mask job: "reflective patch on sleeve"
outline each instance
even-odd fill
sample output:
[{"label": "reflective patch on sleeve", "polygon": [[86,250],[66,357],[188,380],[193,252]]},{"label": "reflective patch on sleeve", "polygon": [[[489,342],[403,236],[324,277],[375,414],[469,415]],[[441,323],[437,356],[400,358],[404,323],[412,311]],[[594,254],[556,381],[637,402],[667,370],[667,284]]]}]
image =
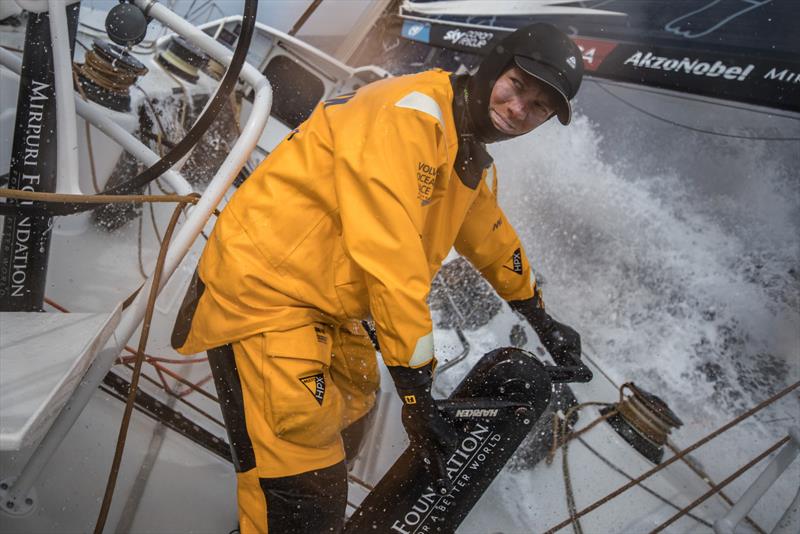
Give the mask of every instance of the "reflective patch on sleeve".
[{"label": "reflective patch on sleeve", "polygon": [[494,164],[491,164],[485,171],[485,181],[487,185],[492,192],[495,197],[497,197],[497,185],[498,187],[496,172],[496,168]]},{"label": "reflective patch on sleeve", "polygon": [[434,355],[434,348],[432,331],[418,339],[413,353],[408,363],[409,367],[414,368],[422,366],[430,362]]},{"label": "reflective patch on sleeve", "polygon": [[396,107],[418,110],[434,117],[440,124],[444,128],[443,114],[441,109],[437,102],[431,96],[415,91],[405,96],[396,102]]}]

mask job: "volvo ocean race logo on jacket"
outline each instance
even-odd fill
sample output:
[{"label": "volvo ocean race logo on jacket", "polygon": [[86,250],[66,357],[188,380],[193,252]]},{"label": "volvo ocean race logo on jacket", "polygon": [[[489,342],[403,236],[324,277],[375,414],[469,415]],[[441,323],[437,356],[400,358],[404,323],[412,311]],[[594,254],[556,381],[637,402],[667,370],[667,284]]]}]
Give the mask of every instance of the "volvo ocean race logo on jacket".
[{"label": "volvo ocean race logo on jacket", "polygon": [[728,65],[718,60],[713,63],[688,57],[678,59],[656,55],[651,52],[643,52],[638,50],[632,56],[625,60],[624,64],[640,68],[690,74],[697,76],[704,76],[713,78],[722,76],[724,79],[744,81],[756,66],[750,63],[745,67],[734,65]]}]

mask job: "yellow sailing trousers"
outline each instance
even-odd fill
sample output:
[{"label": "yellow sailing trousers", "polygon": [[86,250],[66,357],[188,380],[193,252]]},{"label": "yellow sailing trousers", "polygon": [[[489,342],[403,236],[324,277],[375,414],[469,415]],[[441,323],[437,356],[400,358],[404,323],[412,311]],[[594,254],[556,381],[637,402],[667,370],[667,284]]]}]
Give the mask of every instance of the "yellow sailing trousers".
[{"label": "yellow sailing trousers", "polygon": [[[337,485],[346,497],[346,471],[329,469],[345,459],[341,431],[366,415],[373,406],[379,381],[375,350],[360,323],[354,321],[335,328],[327,325],[313,324],[285,332],[267,332],[252,336],[231,344],[240,385],[243,414],[224,414],[237,462],[240,530],[243,534],[268,531],[267,524],[291,528],[286,517],[270,518],[270,490],[288,485],[290,491],[315,494],[315,488],[308,489],[308,473],[319,479],[321,473],[335,477],[314,501],[324,500],[330,488]],[[234,420],[247,429],[238,440],[232,434]],[[224,411],[237,410],[236,403],[221,402]],[[236,452],[242,446],[252,450],[252,454]],[[296,504],[302,507],[305,500],[301,498]],[[301,513],[298,520],[306,519]]]}]

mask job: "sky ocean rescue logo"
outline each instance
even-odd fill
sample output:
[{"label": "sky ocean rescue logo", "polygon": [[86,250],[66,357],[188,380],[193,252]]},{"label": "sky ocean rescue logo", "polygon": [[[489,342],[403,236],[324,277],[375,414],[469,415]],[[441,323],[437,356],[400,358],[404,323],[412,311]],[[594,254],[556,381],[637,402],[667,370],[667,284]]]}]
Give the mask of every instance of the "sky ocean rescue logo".
[{"label": "sky ocean rescue logo", "polygon": [[451,29],[444,34],[443,40],[459,46],[478,49],[486,47],[495,35],[491,32],[472,30]]}]

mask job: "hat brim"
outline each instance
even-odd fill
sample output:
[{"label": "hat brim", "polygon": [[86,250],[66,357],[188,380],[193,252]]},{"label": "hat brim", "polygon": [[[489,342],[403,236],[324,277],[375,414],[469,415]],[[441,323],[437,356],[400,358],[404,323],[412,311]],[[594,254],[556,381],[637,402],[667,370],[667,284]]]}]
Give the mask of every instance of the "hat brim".
[{"label": "hat brim", "polygon": [[555,73],[554,69],[546,64],[523,56],[515,56],[514,60],[517,66],[528,74],[554,89],[560,98],[556,112],[557,117],[563,125],[567,125],[571,122],[572,116],[572,110],[570,101],[567,95],[566,89],[562,87],[562,82]]}]

